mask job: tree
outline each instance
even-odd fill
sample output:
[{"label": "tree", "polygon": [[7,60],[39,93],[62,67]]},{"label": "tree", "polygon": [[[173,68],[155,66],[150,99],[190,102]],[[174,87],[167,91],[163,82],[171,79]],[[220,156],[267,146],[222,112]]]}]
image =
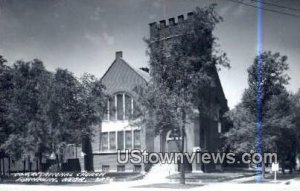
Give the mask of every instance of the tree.
[{"label": "tree", "polygon": [[[291,104],[292,109],[293,121],[295,125],[289,132],[290,133],[288,141],[292,143],[285,143],[286,146],[290,145],[289,149],[290,153],[287,155],[290,160],[292,160],[291,163],[293,166],[290,167],[290,172],[296,165],[296,163],[295,158],[296,160],[297,156],[299,161],[300,145],[300,90],[298,90],[298,92],[290,96]],[[282,140],[287,140],[284,136]]]},{"label": "tree", "polygon": [[31,165],[31,159],[37,158],[41,164],[41,158],[43,154],[48,155],[55,152],[58,168],[60,170],[64,154],[64,150],[67,144],[82,144],[83,148],[83,152],[88,153],[85,157],[86,164],[86,170],[93,170],[90,139],[93,134],[93,125],[97,125],[101,120],[104,112],[106,96],[103,92],[104,87],[94,76],[85,74],[79,82],[69,70],[57,69],[56,73],[54,74],[46,70],[42,62],[36,59],[28,62],[22,61],[18,61],[11,67],[5,65],[6,60],[0,57],[0,112],[1,116],[0,121],[0,145],[1,157],[5,153],[12,157],[16,160],[23,159],[24,167],[25,172],[26,159]]},{"label": "tree", "polygon": [[[216,66],[229,66],[226,55],[219,50],[216,42],[216,37],[213,36],[212,32],[215,27],[222,19],[215,11],[215,5],[211,5],[210,7],[202,9],[197,7],[194,12],[194,16],[182,30],[180,36],[172,40],[171,46],[166,46],[163,40],[155,42],[146,39],[149,48],[150,64],[150,72],[151,78],[146,88],[139,90],[141,107],[144,115],[143,121],[147,128],[155,128],[153,129],[157,134],[162,130],[173,130],[178,131],[182,142],[177,144],[180,152],[184,152],[185,127],[189,118],[195,108],[202,109],[205,105],[203,100],[204,96],[200,96],[201,91],[205,88],[211,88],[215,86],[215,78]],[[181,164],[181,184],[185,184],[185,173],[184,164]]]},{"label": "tree", "polygon": [[[294,125],[292,107],[290,96],[285,87],[289,80],[289,76],[285,73],[288,69],[287,58],[286,56],[282,56],[278,53],[273,53],[267,50],[256,57],[253,64],[248,69],[248,84],[249,86],[244,92],[241,103],[237,105],[235,109],[231,111],[228,115],[231,119],[233,123],[233,126],[229,132],[225,135],[227,139],[227,145],[233,150],[240,152],[254,151],[262,153],[265,152],[278,152],[279,157],[283,157],[283,151],[288,150],[289,144],[283,144],[282,140],[286,140],[287,136],[291,141],[292,137],[290,133],[294,131]],[[262,126],[261,130],[257,130],[257,123],[262,122]],[[260,66],[261,74],[261,84],[259,84],[259,68]],[[258,103],[260,103],[262,109],[261,116],[259,110]],[[259,87],[261,87],[261,92],[259,92]],[[261,66],[257,65],[260,61]]]},{"label": "tree", "polygon": [[33,76],[32,80],[28,79],[26,80],[30,80],[30,86],[33,90],[32,93],[33,99],[31,100],[31,104],[34,109],[33,115],[28,124],[28,131],[26,141],[27,144],[31,146],[30,150],[32,155],[36,157],[36,165],[41,164],[41,158],[43,153],[48,151],[51,147],[50,146],[50,138],[49,134],[50,124],[50,120],[48,114],[49,107],[50,105],[49,100],[51,91],[51,87],[53,79],[53,74],[46,70],[42,61],[36,59],[31,62],[31,66],[30,75]]},{"label": "tree", "polygon": [[80,132],[79,115],[79,105],[80,107],[79,98],[80,84],[78,80],[74,77],[72,73],[67,70],[61,69],[57,69],[52,83],[51,90],[49,108],[48,114],[50,119],[50,126],[51,148],[52,154],[55,153],[58,167],[58,169],[61,169],[61,164],[63,160],[63,156],[64,150],[67,144],[71,144],[78,143],[80,137],[78,137],[78,132]]},{"label": "tree", "polygon": [[99,80],[95,78],[95,76],[88,74],[84,74],[81,79],[81,85],[79,94],[80,108],[78,108],[79,120],[80,125],[81,129],[79,133],[82,141],[82,150],[85,154],[85,170],[89,171],[93,171],[93,159],[91,143],[91,138],[94,134],[93,130],[93,126],[98,125],[102,120],[105,111],[104,110],[106,103],[107,96],[103,92],[104,87]]},{"label": "tree", "polygon": [[292,96],[292,105],[294,106],[293,109],[295,116],[296,127],[297,135],[298,139],[297,137],[297,142],[298,148],[297,152],[300,153],[300,88],[296,94]]},{"label": "tree", "polygon": [[63,158],[64,147],[68,144],[82,144],[82,149],[85,154],[85,170],[89,171],[93,171],[93,162],[91,146],[91,138],[93,135],[93,126],[98,124],[101,120],[104,112],[106,96],[103,92],[103,87],[99,80],[97,80],[93,75],[85,74],[80,81],[75,78],[73,74],[66,70],[58,69],[55,74],[52,88],[49,114],[51,125],[51,134],[52,150],[57,154],[57,158],[59,169]]},{"label": "tree", "polygon": [[47,87],[49,87],[51,76],[45,69],[42,62],[38,60],[34,60],[30,62],[17,61],[10,71],[12,87],[6,89],[5,94],[10,97],[10,101],[8,102],[8,116],[5,120],[9,129],[7,135],[7,139],[3,142],[2,147],[9,155],[17,160],[23,157],[24,165],[26,160],[30,161],[38,153],[47,147],[47,133],[44,133],[48,130],[47,120],[45,116],[45,108],[47,108]]},{"label": "tree", "polygon": [[11,96],[12,86],[13,88],[12,80],[11,67],[7,66],[6,63],[7,62],[0,54],[0,162],[1,164],[1,160],[5,160],[1,158],[5,156],[5,150],[1,147],[5,142],[11,131],[9,127],[9,105],[11,101]]},{"label": "tree", "polygon": [[12,79],[11,68],[4,63],[8,62],[0,55],[0,145],[4,143],[10,131],[8,127],[9,126],[8,122],[8,118],[9,112],[8,114],[9,108],[9,104],[11,101],[11,91],[13,86],[12,81]]}]

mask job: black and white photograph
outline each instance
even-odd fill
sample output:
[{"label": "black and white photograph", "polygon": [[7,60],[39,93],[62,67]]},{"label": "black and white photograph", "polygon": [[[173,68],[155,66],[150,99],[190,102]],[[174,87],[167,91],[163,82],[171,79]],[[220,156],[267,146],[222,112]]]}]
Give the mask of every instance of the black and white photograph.
[{"label": "black and white photograph", "polygon": [[241,191],[300,191],[300,0],[0,0],[0,191],[92,191],[107,190],[150,191],[154,190]]}]

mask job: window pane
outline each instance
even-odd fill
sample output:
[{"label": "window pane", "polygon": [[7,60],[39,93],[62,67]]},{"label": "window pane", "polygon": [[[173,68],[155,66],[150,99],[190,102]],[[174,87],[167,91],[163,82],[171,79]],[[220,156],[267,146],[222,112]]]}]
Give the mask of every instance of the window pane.
[{"label": "window pane", "polygon": [[131,97],[127,95],[125,95],[125,119],[128,120],[131,116],[131,110],[132,112],[131,103]]},{"label": "window pane", "polygon": [[116,136],[115,132],[110,132],[109,137],[110,150],[116,150]]},{"label": "window pane", "polygon": [[141,147],[140,132],[140,130],[134,130],[134,148],[136,149],[140,149]]},{"label": "window pane", "polygon": [[141,169],[142,171],[141,165],[134,165],[134,172],[141,172]]},{"label": "window pane", "polygon": [[121,94],[117,94],[117,119],[119,120],[123,120],[123,95]]},{"label": "window pane", "polygon": [[126,131],[125,137],[126,139],[126,149],[132,149],[132,132],[130,131]]},{"label": "window pane", "polygon": [[123,131],[119,131],[118,134],[117,142],[118,146],[119,151],[120,150],[124,150],[124,136]]},{"label": "window pane", "polygon": [[109,105],[108,107],[109,103],[109,101],[108,101],[105,106],[104,115],[104,120],[108,120],[108,116],[109,108],[108,109]]},{"label": "window pane", "polygon": [[102,165],[102,171],[104,172],[108,172],[109,170],[109,165]]},{"label": "window pane", "polygon": [[118,165],[117,168],[117,172],[124,172],[125,170],[125,165]]},{"label": "window pane", "polygon": [[103,151],[107,151],[108,149],[108,133],[102,133],[101,136],[101,142],[102,146],[101,149]]},{"label": "window pane", "polygon": [[141,112],[136,102],[137,101],[133,101],[133,114],[134,118],[136,118],[140,116],[141,114]]},{"label": "window pane", "polygon": [[115,110],[115,104],[114,97],[113,97],[109,99],[109,109],[110,117],[109,115],[110,119],[111,120],[115,120],[115,112],[116,108]]}]

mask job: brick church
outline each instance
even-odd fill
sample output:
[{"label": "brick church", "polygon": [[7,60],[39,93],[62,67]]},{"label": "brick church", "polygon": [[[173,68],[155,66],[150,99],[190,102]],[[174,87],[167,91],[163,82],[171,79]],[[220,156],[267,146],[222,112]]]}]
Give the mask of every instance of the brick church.
[{"label": "brick church", "polygon": [[[95,131],[92,141],[93,168],[95,171],[116,172],[140,172],[145,170],[146,164],[117,164],[117,150],[134,149],[146,150],[149,152],[168,152],[177,151],[173,140],[172,131],[163,131],[158,135],[154,134],[153,130],[147,129],[141,125],[132,125],[131,118],[135,113],[139,111],[137,100],[137,96],[134,90],[135,86],[145,86],[149,79],[149,74],[143,70],[134,68],[130,64],[126,62],[126,55],[119,51],[117,51],[113,62],[101,79],[101,81],[105,86],[110,98],[107,103],[106,110],[102,123],[94,127]],[[222,141],[221,136],[226,130],[221,117],[228,109],[227,102],[218,75],[216,68],[214,72],[216,86],[206,92],[209,98],[210,111],[204,112],[195,111],[189,118],[189,122],[186,126],[185,150],[188,152],[200,151],[216,152],[220,150],[222,146]],[[163,20],[158,23],[150,23],[150,41],[164,41],[168,42],[180,35],[180,28],[185,26],[188,21],[194,16],[190,12],[185,19],[183,15],[176,18],[171,18],[167,21]],[[80,167],[81,171],[85,169],[85,153],[82,152],[80,147],[73,145],[68,145],[66,149],[65,160],[75,161],[79,159]],[[216,165],[204,165],[192,163],[187,167],[191,171],[209,171],[216,170]],[[9,165],[11,170],[16,172],[22,170],[22,164],[12,163],[4,161],[2,166],[2,170],[7,171]],[[26,165],[24,170],[29,171],[37,169],[35,163]],[[42,163],[47,164],[48,158],[44,158]]]},{"label": "brick church", "polygon": [[[94,167],[94,171],[129,172],[143,171],[145,168],[144,164],[137,165],[127,164],[117,164],[117,150],[132,149],[141,149],[150,152],[167,152],[178,151],[170,131],[161,132],[160,135],[154,135],[154,133],[142,126],[135,126],[130,124],[130,116],[138,110],[136,102],[137,98],[133,87],[146,85],[149,78],[149,74],[143,70],[134,68],[126,62],[122,52],[116,52],[115,59],[104,75],[101,80],[106,87],[108,93],[111,97],[107,104],[107,112],[103,121],[96,129],[96,135],[93,142]],[[187,152],[193,152],[196,150],[215,152],[221,150],[222,142],[220,135],[225,131],[221,117],[228,109],[227,102],[218,76],[217,70],[214,71],[216,87],[207,91],[211,100],[207,100],[212,108],[209,112],[200,113],[196,110],[186,127],[186,138],[185,146]],[[186,20],[183,15],[179,16],[175,23],[175,18],[170,18],[167,23],[164,19],[158,23],[150,23],[150,41],[164,40],[168,41],[180,34],[180,29],[193,17],[193,13],[188,13]],[[215,170],[216,166],[212,165],[191,164],[188,168],[192,171],[206,171]]]}]

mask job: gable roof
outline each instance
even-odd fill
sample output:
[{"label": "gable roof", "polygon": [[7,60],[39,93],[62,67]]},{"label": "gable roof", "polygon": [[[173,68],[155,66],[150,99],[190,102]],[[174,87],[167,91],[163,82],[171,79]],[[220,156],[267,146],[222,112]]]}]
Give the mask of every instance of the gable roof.
[{"label": "gable roof", "polygon": [[131,92],[133,91],[134,87],[138,86],[139,85],[145,85],[149,79],[149,77],[148,73],[139,70],[134,68],[131,66],[124,60],[120,57],[116,57],[116,58],[106,72],[101,79],[102,84],[105,85],[106,89],[109,94],[113,94],[120,91]]},{"label": "gable roof", "polygon": [[217,92],[218,98],[220,102],[222,109],[223,112],[225,112],[229,110],[228,104],[223,88],[219,75],[217,68],[215,67],[213,72],[214,72],[215,77],[215,81],[218,88],[217,87]]}]

